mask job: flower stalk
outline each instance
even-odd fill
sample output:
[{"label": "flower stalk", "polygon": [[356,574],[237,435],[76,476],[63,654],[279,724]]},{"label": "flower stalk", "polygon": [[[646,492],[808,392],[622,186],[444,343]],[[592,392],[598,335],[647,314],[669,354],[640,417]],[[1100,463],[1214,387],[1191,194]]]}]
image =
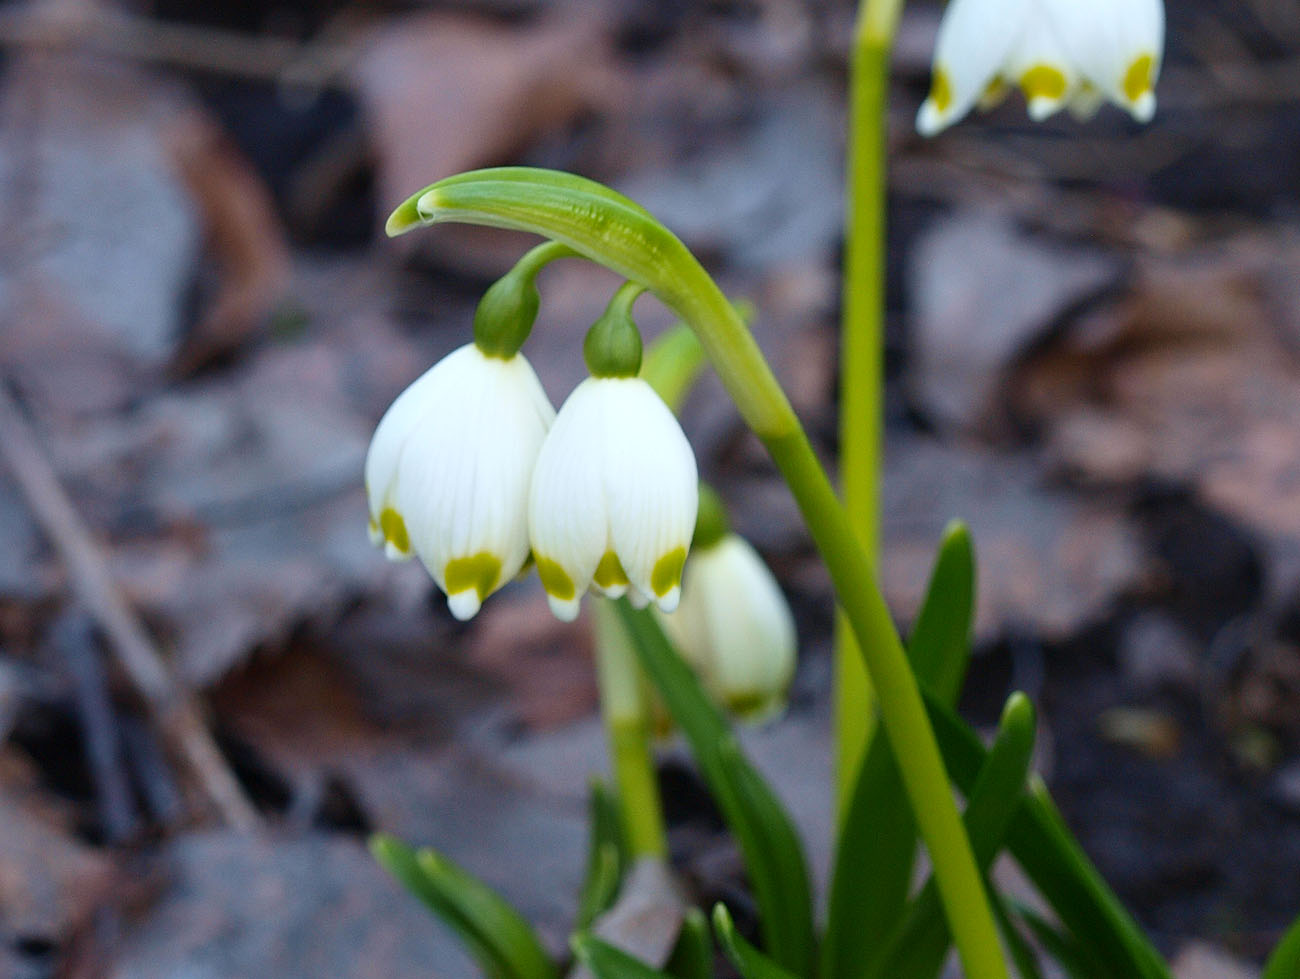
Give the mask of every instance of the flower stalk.
[{"label": "flower stalk", "polygon": [[[867,557],[874,563],[879,550],[883,445],[887,131],[889,61],[902,0],[866,0],[859,9],[851,54],[846,202],[845,258],[842,292],[840,418],[840,478],[846,509]],[[843,613],[837,616],[835,640],[835,683],[836,781],[839,809],[843,813],[872,732],[874,720],[872,682]]]},{"label": "flower stalk", "polygon": [[611,601],[593,601],[597,676],[602,713],[618,794],[624,830],[632,856],[665,859],[668,851],[651,741],[650,724],[639,666],[624,629]]}]

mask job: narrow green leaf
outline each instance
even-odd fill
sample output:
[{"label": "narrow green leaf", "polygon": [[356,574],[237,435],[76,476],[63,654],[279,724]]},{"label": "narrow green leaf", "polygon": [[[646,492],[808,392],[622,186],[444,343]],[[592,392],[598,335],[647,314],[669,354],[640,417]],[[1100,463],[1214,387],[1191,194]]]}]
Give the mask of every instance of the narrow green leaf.
[{"label": "narrow green leaf", "polygon": [[585,930],[597,916],[612,904],[617,894],[628,859],[626,844],[624,840],[616,801],[606,787],[596,779],[590,784],[589,803],[590,836],[586,870],[580,895],[576,925],[577,930]]},{"label": "narrow green leaf", "polygon": [[[973,786],[963,818],[977,863],[985,873],[1001,848],[1008,827],[1019,805],[1029,769],[1035,738],[1035,714],[1030,700],[1023,693],[1013,693],[1005,705],[996,739]],[[869,974],[879,979],[907,976],[911,979],[926,979],[939,973],[951,942],[951,935],[935,883],[931,877],[911,905],[904,921]]]},{"label": "narrow green leaf", "polygon": [[697,763],[739,845],[759,909],[764,944],[769,955],[796,975],[811,975],[814,949],[811,888],[801,842],[787,814],[758,772],[747,762],[725,720],[690,670],[673,649],[656,621],[647,611],[635,611],[623,600],[616,604],[643,669],[654,684],[689,743]]},{"label": "narrow green leaf", "polygon": [[1100,965],[1095,955],[1095,949],[1090,949],[1072,935],[1063,932],[1036,912],[1022,904],[1017,904],[1016,909],[1018,915],[1029,927],[1038,942],[1046,951],[1066,972],[1070,979],[1097,979],[1102,976],[1108,976],[1105,965]]},{"label": "narrow green leaf", "polygon": [[[1064,825],[1043,784],[1033,777],[1007,832],[1007,847],[1071,933],[1083,944],[1095,949],[1110,975],[1147,979],[1171,979],[1169,968],[1128,914]],[[961,791],[969,794],[988,753],[973,730],[946,705],[927,693],[926,705],[948,773]]]},{"label": "narrow green leaf", "polygon": [[673,979],[668,974],[645,964],[620,949],[589,934],[580,934],[573,937],[571,945],[578,960],[588,967],[597,979]]},{"label": "narrow green leaf", "polygon": [[737,932],[728,910],[720,903],[714,906],[713,917],[714,929],[724,953],[740,973],[743,979],[797,979],[791,973],[757,950]]},{"label": "narrow green leaf", "polygon": [[390,835],[378,834],[370,839],[370,848],[377,861],[456,932],[490,979],[557,979],[557,970],[528,923],[493,891],[449,861],[430,850],[416,851]]},{"label": "narrow green leaf", "polygon": [[1261,979],[1295,979],[1300,976],[1300,918],[1297,918],[1274,950],[1265,967]]},{"label": "narrow green leaf", "polygon": [[700,908],[692,907],[686,911],[676,947],[665,966],[665,971],[675,979],[713,979],[713,944],[707,920]]},{"label": "narrow green leaf", "polygon": [[1005,944],[1010,952],[1020,979],[1044,979],[1037,954],[1022,935],[1007,905],[1006,898],[994,889],[990,888],[991,905]]},{"label": "narrow green leaf", "polygon": [[[823,946],[823,972],[827,979],[844,979],[861,974],[865,964],[862,948],[862,935],[885,936],[893,933],[902,917],[912,876],[916,845],[916,827],[888,737],[881,728],[868,747],[841,827],[828,905],[827,931]],[[975,560],[969,533],[964,524],[955,521],[946,529],[937,554],[928,589],[909,644],[909,655],[920,683],[946,704],[954,704],[960,691],[969,659],[971,623],[975,596]]]},{"label": "narrow green leaf", "polygon": [[924,601],[913,628],[908,645],[908,653],[919,681],[945,704],[955,705],[963,687],[970,656],[970,642],[976,594],[976,569],[974,549],[968,527],[962,521],[951,521],[944,530]]}]

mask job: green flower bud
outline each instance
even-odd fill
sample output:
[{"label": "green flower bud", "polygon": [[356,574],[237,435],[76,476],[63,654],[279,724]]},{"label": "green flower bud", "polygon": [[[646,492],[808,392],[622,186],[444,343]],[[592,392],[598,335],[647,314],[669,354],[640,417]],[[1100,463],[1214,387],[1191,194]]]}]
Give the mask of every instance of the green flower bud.
[{"label": "green flower bud", "polygon": [[627,282],[617,291],[604,312],[588,331],[583,347],[584,359],[592,376],[598,378],[635,378],[640,371],[642,355],[642,343],[639,330],[631,317],[631,306],[645,289],[637,283]]},{"label": "green flower bud", "polygon": [[536,286],[536,276],[541,269],[552,260],[576,255],[568,246],[548,241],[528,251],[511,270],[486,291],[476,310],[474,318],[474,343],[485,356],[508,359],[517,354],[528,337],[537,315],[540,303],[540,296]]}]

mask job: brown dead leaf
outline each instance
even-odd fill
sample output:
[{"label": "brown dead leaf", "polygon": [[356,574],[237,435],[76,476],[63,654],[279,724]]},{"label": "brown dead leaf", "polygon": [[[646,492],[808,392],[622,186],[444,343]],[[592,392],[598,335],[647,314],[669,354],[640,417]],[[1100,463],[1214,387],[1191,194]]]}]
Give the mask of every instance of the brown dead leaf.
[{"label": "brown dead leaf", "polygon": [[291,255],[269,191],[247,162],[207,115],[191,106],[173,121],[166,134],[166,147],[200,211],[209,247],[220,272],[220,288],[172,361],[172,372],[183,376],[239,346],[268,319],[286,295],[291,277]]},{"label": "brown dead leaf", "polygon": [[[1201,497],[1267,538],[1278,566],[1280,586],[1300,575],[1300,439],[1300,357],[1268,296],[1280,250],[1267,240],[1242,239],[1180,257],[1145,262],[1127,296],[1114,307],[1080,322],[1054,346],[1027,361],[1016,380],[1014,400],[1023,420],[1045,432],[1048,452],[1060,469],[1100,484],[1122,484],[1150,478],[1195,486]],[[1300,268],[1300,257],[1293,252],[1293,276]]]},{"label": "brown dead leaf", "polygon": [[6,945],[23,938],[61,945],[87,925],[93,912],[106,897],[115,875],[112,860],[73,838],[70,817],[38,794],[35,775],[25,760],[10,751],[0,755],[0,836],[0,938]]},{"label": "brown dead leaf", "polygon": [[467,169],[507,161],[540,135],[560,130],[582,112],[607,107],[622,99],[626,86],[613,67],[601,18],[575,17],[539,22],[522,28],[508,27],[463,14],[428,12],[390,20],[365,42],[354,73],[379,157],[379,205],[383,214],[409,195],[437,179]]}]

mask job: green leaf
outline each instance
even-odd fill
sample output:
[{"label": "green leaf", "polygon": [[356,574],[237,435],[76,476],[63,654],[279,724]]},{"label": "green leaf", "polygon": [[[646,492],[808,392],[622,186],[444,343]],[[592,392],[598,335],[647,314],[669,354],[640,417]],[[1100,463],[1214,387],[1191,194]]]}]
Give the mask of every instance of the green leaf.
[{"label": "green leaf", "polygon": [[715,904],[713,915],[714,930],[718,937],[718,941],[727,957],[740,973],[743,979],[797,979],[791,973],[757,950],[737,932],[729,912],[723,904]]},{"label": "green leaf", "polygon": [[590,837],[586,871],[580,895],[575,927],[578,931],[586,929],[596,917],[612,904],[617,894],[628,859],[627,849],[621,828],[621,821],[616,801],[606,787],[597,779],[590,784],[589,803]]},{"label": "green leaf", "polygon": [[1300,918],[1297,918],[1274,950],[1265,966],[1261,979],[1295,979],[1300,976]]},{"label": "green leaf", "polygon": [[[1029,699],[1023,693],[1013,693],[1005,705],[996,739],[974,784],[963,818],[977,863],[985,873],[1001,848],[1008,827],[1018,807],[1029,770],[1036,730],[1035,712]],[[913,902],[902,925],[896,930],[883,955],[868,973],[878,979],[906,976],[910,979],[925,979],[939,973],[951,942],[951,935],[934,879],[930,877]]]},{"label": "green leaf", "polygon": [[493,891],[442,856],[429,849],[416,851],[395,838],[384,834],[377,834],[370,839],[370,848],[377,861],[457,933],[489,979],[556,979],[558,972],[528,923]]},{"label": "green leaf", "polygon": [[676,947],[665,966],[665,971],[675,979],[713,979],[713,945],[707,920],[700,908],[692,907],[686,911]]},{"label": "green leaf", "polygon": [[[1007,832],[1007,847],[1067,928],[1082,944],[1094,949],[1107,970],[1104,974],[1139,979],[1172,979],[1168,967],[1117,899],[1068,830],[1040,780],[1033,777]],[[946,705],[927,693],[926,706],[949,775],[962,792],[969,793],[988,754],[976,733]]]},{"label": "green leaf", "polygon": [[944,530],[924,601],[913,628],[908,645],[908,653],[919,682],[943,703],[955,706],[963,686],[970,655],[970,642],[976,594],[976,570],[974,550],[968,527],[962,521],[951,521]]},{"label": "green leaf", "polygon": [[1077,940],[1073,935],[1064,933],[1036,912],[1022,904],[1016,904],[1017,915],[1029,926],[1038,942],[1047,952],[1066,972],[1071,979],[1094,979],[1108,975],[1104,966],[1099,964],[1093,950]]},{"label": "green leaf", "polygon": [[581,934],[573,937],[571,945],[578,960],[588,967],[597,979],[673,979],[668,974],[647,965],[618,948],[589,934]]},{"label": "green leaf", "polygon": [[677,654],[648,610],[635,611],[624,600],[616,604],[642,668],[658,690],[691,746],[697,764],[739,845],[760,912],[762,932],[767,953],[789,971],[802,976],[811,975],[814,949],[811,888],[801,842],[789,818],[764,780],[746,760],[729,727],[694,675]]},{"label": "green leaf", "polygon": [[1021,979],[1044,979],[1037,954],[1021,934],[1003,896],[994,889],[990,888],[991,905],[1001,933]]},{"label": "green leaf", "polygon": [[[862,935],[884,936],[892,934],[901,919],[911,881],[917,829],[887,736],[881,728],[867,749],[841,829],[828,904],[827,932],[823,947],[823,972],[827,979],[848,979],[863,972]],[[969,533],[964,525],[955,521],[944,531],[926,595],[909,644],[909,654],[920,684],[948,705],[956,702],[969,660],[971,623],[975,596],[975,560]]]}]

